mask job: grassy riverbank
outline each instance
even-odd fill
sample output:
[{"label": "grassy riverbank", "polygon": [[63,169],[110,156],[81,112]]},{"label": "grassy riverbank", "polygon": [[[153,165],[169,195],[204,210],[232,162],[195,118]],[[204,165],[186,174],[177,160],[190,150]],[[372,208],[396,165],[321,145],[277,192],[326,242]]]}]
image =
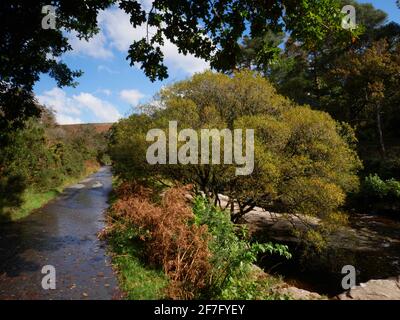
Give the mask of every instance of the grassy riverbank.
[{"label": "grassy riverbank", "polygon": [[118,277],[120,288],[124,293],[126,299],[133,300],[154,300],[166,298],[164,290],[168,284],[168,280],[162,269],[151,268],[144,260],[141,254],[143,249],[139,242],[133,241],[129,231],[125,232],[116,232],[108,237],[112,259],[113,266],[118,272]]},{"label": "grassy riverbank", "polygon": [[0,221],[15,221],[23,218],[31,214],[35,210],[40,208],[50,201],[55,198],[67,187],[78,182],[87,176],[97,171],[101,165],[90,162],[85,166],[85,170],[81,175],[73,177],[67,177],[63,179],[62,183],[58,186],[49,190],[45,191],[39,191],[33,188],[29,188],[25,190],[22,196],[22,204],[17,208],[4,208],[1,216],[0,214]]},{"label": "grassy riverbank", "polygon": [[[114,230],[119,230],[122,232],[109,232],[106,237],[109,247],[109,254],[111,255],[113,268],[117,271],[119,285],[124,294],[124,298],[130,300],[154,300],[166,298],[165,289],[168,285],[168,278],[160,268],[150,267],[146,262],[143,256],[143,246],[137,241],[135,241],[134,237],[128,228],[124,228],[123,223],[111,218],[111,208],[108,213],[107,228],[111,228]],[[113,178],[113,190],[108,198],[111,207],[119,198],[115,191],[121,183],[118,179]]]},{"label": "grassy riverbank", "polygon": [[124,184],[117,187],[109,199],[112,204],[108,213],[107,228],[101,233],[101,237],[107,239],[114,268],[117,270],[120,287],[128,299],[290,299],[290,295],[279,292],[284,283],[282,279],[268,275],[254,265],[259,252],[280,254],[291,257],[284,246],[270,244],[249,243],[243,233],[237,231],[227,214],[210,205],[204,198],[197,198],[192,207],[187,205],[185,198],[185,189],[171,188],[161,195],[156,191],[137,185]]}]

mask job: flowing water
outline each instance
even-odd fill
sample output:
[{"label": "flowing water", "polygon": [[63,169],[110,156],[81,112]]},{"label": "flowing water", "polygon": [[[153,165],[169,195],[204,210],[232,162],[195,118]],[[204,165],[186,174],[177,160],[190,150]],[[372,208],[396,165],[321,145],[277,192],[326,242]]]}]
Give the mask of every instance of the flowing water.
[{"label": "flowing water", "polygon": [[[111,190],[111,172],[110,167],[103,167],[96,173],[77,184],[68,188],[58,197],[26,218],[16,222],[7,223],[0,225],[0,299],[110,299],[120,297],[116,279],[107,256],[104,243],[97,238],[97,234],[104,226],[104,213],[108,206],[108,195]],[[54,266],[56,271],[56,289],[43,290],[41,282],[44,276],[41,271],[44,265]]]}]

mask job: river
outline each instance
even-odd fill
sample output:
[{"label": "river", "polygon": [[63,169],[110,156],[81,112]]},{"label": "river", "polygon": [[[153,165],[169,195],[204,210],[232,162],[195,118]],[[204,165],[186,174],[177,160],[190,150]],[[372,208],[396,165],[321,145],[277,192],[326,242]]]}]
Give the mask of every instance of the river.
[{"label": "river", "polygon": [[294,257],[288,261],[275,257],[260,257],[259,263],[266,271],[283,276],[287,282],[297,287],[332,297],[343,292],[341,281],[344,276],[341,272],[344,265],[351,265],[355,267],[357,284],[373,279],[384,279],[390,277],[396,277],[400,275],[400,222],[390,218],[382,216],[359,214],[350,214],[349,219],[349,225],[341,228],[330,237],[326,250],[322,254],[302,256],[303,248],[290,233],[288,224],[279,218],[272,222],[270,218],[265,218],[266,213],[254,212],[250,218],[251,224],[256,227],[254,233],[257,239],[270,240],[288,245]]},{"label": "river", "polygon": [[[111,190],[111,172],[110,167],[103,167],[96,173],[90,176],[79,183],[68,188],[59,196],[29,216],[17,222],[11,222],[0,225],[0,299],[115,299],[120,296],[116,278],[110,264],[110,260],[106,253],[105,244],[97,238],[97,234],[104,226],[104,213],[108,206],[108,195]],[[56,273],[56,289],[42,289],[42,279],[47,274],[42,274],[42,268],[46,265],[54,266]]]}]

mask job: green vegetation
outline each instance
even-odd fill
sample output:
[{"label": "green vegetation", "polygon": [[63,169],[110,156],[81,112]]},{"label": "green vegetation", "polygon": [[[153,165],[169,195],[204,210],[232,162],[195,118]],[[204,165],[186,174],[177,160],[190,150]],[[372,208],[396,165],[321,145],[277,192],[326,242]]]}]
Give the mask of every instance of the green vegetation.
[{"label": "green vegetation", "polygon": [[[266,30],[290,32],[294,38],[307,44],[315,42],[321,43],[328,34],[340,34],[345,38],[351,37],[351,33],[340,28],[340,2],[336,0],[306,0],[291,2],[284,0],[275,1],[266,6],[263,2],[227,0],[204,1],[200,0],[152,1],[151,11],[138,1],[94,0],[82,0],[71,5],[69,0],[56,0],[51,3],[57,8],[57,20],[55,29],[41,29],[42,7],[49,4],[44,1],[27,2],[11,0],[3,0],[0,9],[0,40],[1,44],[0,53],[0,131],[12,130],[16,127],[20,127],[27,118],[40,116],[40,109],[35,102],[33,91],[34,84],[39,80],[41,74],[47,74],[56,80],[58,86],[76,86],[75,79],[83,73],[79,70],[72,71],[62,60],[62,55],[73,49],[64,30],[75,32],[81,38],[88,39],[99,31],[97,19],[99,12],[115,5],[127,13],[133,26],[147,25],[151,31],[146,37],[133,41],[127,53],[127,58],[132,66],[137,62],[151,80],[168,78],[168,71],[163,62],[164,57],[160,47],[167,40],[176,45],[180,52],[192,54],[211,62],[213,68],[223,71],[229,70],[236,65],[241,53],[238,41],[248,29],[254,38],[263,35]],[[269,52],[276,50],[276,45],[266,42],[258,48],[256,54],[264,59],[272,58]]]},{"label": "green vegetation", "polygon": [[400,208],[400,181],[393,178],[387,179],[385,180],[381,178],[376,174],[369,174],[364,180],[362,184],[360,193],[356,195],[352,202],[358,203],[357,206],[369,212],[380,213],[396,214]]},{"label": "green vegetation", "polygon": [[94,129],[86,128],[72,132],[68,132],[56,125],[53,116],[50,112],[43,110],[42,116],[39,120],[32,118],[25,122],[24,127],[16,130],[12,133],[0,132],[0,140],[4,143],[0,155],[0,220],[15,220],[26,216],[33,210],[38,208],[54,197],[66,186],[78,180],[98,168],[101,159],[105,153],[106,137],[102,134],[96,133]]},{"label": "green vegetation", "polygon": [[212,266],[209,277],[209,285],[201,296],[205,298],[222,299],[247,299],[251,300],[258,299],[278,299],[283,298],[278,294],[273,292],[272,288],[278,284],[277,279],[259,273],[254,267],[260,253],[265,254],[278,254],[288,259],[292,257],[288,251],[288,247],[283,245],[268,243],[249,242],[249,238],[245,226],[238,226],[232,223],[228,212],[225,212],[210,204],[205,198],[199,196],[195,198],[193,210],[196,223],[200,225],[206,225],[211,237],[209,241],[209,248],[211,252],[211,257],[210,262]]},{"label": "green vegetation", "polygon": [[[344,204],[347,192],[356,191],[358,186],[357,170],[362,166],[354,149],[354,134],[350,127],[336,122],[326,113],[313,110],[306,106],[297,105],[278,94],[269,82],[259,75],[248,71],[243,71],[230,77],[219,73],[205,72],[166,88],[159,93],[159,107],[151,105],[143,106],[144,112],[139,115],[135,114],[112,126],[109,151],[114,163],[114,172],[123,179],[159,183],[165,180],[194,184],[197,190],[203,192],[215,203],[219,203],[219,195],[223,194],[229,197],[228,209],[234,201],[239,210],[231,210],[232,219],[235,223],[247,212],[258,206],[270,211],[317,217],[321,219],[320,232],[324,233],[331,228],[337,226],[341,219],[340,207]],[[153,143],[146,140],[146,133],[153,128],[163,129],[168,137],[168,120],[177,120],[179,130],[190,128],[197,130],[204,128],[237,128],[246,129],[251,128],[255,130],[255,162],[252,174],[239,176],[235,175],[235,164],[183,164],[148,164],[146,157],[146,149]],[[312,234],[305,232],[302,236],[315,239],[316,229]],[[220,150],[224,150],[224,138],[219,140]]]},{"label": "green vegetation", "polygon": [[[370,176],[377,174],[384,179],[400,179],[399,116],[398,108],[400,101],[399,87],[400,83],[400,24],[386,20],[389,16],[381,10],[374,8],[372,4],[343,0],[340,5],[353,5],[356,10],[358,27],[353,38],[345,41],[336,34],[330,34],[321,42],[316,42],[310,47],[292,37],[284,38],[283,34],[266,31],[261,37],[247,37],[241,47],[242,54],[238,68],[246,68],[250,66],[260,72],[273,83],[279,93],[300,104],[308,104],[314,109],[328,112],[335,120],[346,123],[354,129],[356,140],[356,150],[363,162],[364,168],[360,173],[361,180],[366,179],[366,187]],[[283,44],[284,49],[274,53],[275,61],[260,58],[256,53],[262,42]],[[365,210],[363,203],[368,198],[359,193],[348,205],[351,209]],[[385,200],[387,212],[391,206],[395,213],[398,205],[390,206],[393,198],[386,197],[379,201],[382,205]]]},{"label": "green vegetation", "polygon": [[364,185],[365,195],[368,196],[372,196],[375,198],[381,198],[389,197],[395,199],[400,199],[400,182],[393,179],[389,179],[384,181],[377,175],[371,175],[366,177]]},{"label": "green vegetation", "polygon": [[93,165],[85,168],[82,174],[78,176],[64,177],[62,183],[58,186],[51,189],[47,191],[43,191],[37,190],[33,188],[29,188],[24,191],[21,196],[21,205],[16,207],[9,207],[3,208],[3,212],[0,216],[0,222],[3,220],[12,220],[12,221],[24,218],[34,211],[36,209],[41,208],[45,204],[56,197],[61,194],[64,188],[79,181],[88,175],[95,172],[98,168],[98,166]]},{"label": "green vegetation", "polygon": [[[118,275],[120,287],[126,295],[126,299],[137,300],[142,300],[165,299],[165,289],[168,284],[168,280],[162,270],[154,268],[145,263],[141,244],[134,239],[134,233],[133,229],[126,229],[122,232],[114,232],[108,235],[108,241],[112,256],[112,261],[114,266],[118,271]],[[121,229],[117,227],[116,230]]]},{"label": "green vegetation", "polygon": [[[0,209],[0,219],[11,220],[21,218],[53,197],[68,183],[77,179],[100,163],[114,165],[114,172],[122,182],[109,215],[109,229],[104,233],[110,240],[114,263],[120,271],[120,281],[129,299],[167,298],[176,299],[280,299],[274,288],[280,282],[252,267],[259,255],[274,254],[290,257],[286,247],[277,244],[253,242],[239,224],[244,215],[256,207],[298,218],[307,222],[307,218],[317,218],[317,225],[295,230],[293,234],[318,253],[324,246],[326,237],[346,219],[344,211],[350,209],[378,212],[398,212],[400,205],[400,145],[399,141],[400,69],[400,25],[386,21],[387,14],[369,4],[360,4],[353,0],[305,0],[291,1],[195,0],[153,1],[151,11],[145,12],[139,1],[93,0],[74,1],[58,0],[52,2],[57,8],[57,28],[51,31],[40,28],[44,1],[3,0],[0,6]],[[141,106],[141,112],[121,120],[113,126],[111,136],[107,137],[87,127],[70,132],[56,125],[52,114],[36,103],[33,87],[43,73],[52,77],[60,87],[76,85],[75,80],[83,72],[70,70],[60,57],[72,48],[64,30],[76,32],[80,38],[91,38],[98,30],[98,13],[116,4],[129,15],[132,26],[148,25],[147,38],[134,40],[126,55],[131,65],[138,63],[151,81],[168,77],[161,47],[168,40],[184,54],[189,53],[209,61],[213,70],[226,73],[205,72],[162,89],[156,97],[157,103]],[[150,142],[145,140],[147,132],[155,127],[168,133],[168,123],[178,121],[178,130],[189,128],[199,131],[204,128],[255,129],[255,163],[252,175],[237,176],[235,164],[202,165],[186,164],[150,165],[145,158]],[[358,27],[349,31],[341,27],[341,6],[349,4],[356,6]],[[193,186],[194,208],[187,205],[188,186]],[[221,195],[228,196],[222,210]],[[221,147],[226,137],[218,142]],[[109,154],[105,148],[107,138]]]},{"label": "green vegetation", "polygon": [[36,209],[41,207],[59,194],[59,190],[52,190],[45,192],[39,193],[28,189],[23,193],[22,198],[22,205],[18,208],[14,208],[12,209],[8,208],[4,209],[3,216],[6,215],[9,219],[13,220],[17,220],[23,218],[27,216]]},{"label": "green vegetation", "polygon": [[158,198],[156,191],[134,183],[124,183],[117,188],[115,200],[109,212],[108,225],[101,236],[108,238],[111,245],[113,264],[119,271],[119,278],[122,288],[126,293],[128,299],[152,299],[161,298],[184,299],[288,299],[289,297],[279,293],[276,289],[282,282],[277,278],[269,276],[254,266],[258,255],[278,254],[287,258],[291,257],[287,247],[282,245],[251,243],[244,227],[239,227],[231,222],[229,212],[224,212],[213,206],[204,198],[199,196],[195,198],[192,208],[186,204],[185,198],[189,188],[173,188],[164,190],[162,198]]}]

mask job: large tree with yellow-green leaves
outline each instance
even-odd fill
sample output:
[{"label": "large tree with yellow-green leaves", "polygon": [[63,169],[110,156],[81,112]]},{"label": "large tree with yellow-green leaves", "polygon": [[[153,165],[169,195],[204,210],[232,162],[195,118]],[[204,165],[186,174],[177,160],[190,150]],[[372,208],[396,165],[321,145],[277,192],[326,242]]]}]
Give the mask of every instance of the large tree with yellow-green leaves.
[{"label": "large tree with yellow-green leaves", "polygon": [[[141,114],[134,114],[113,126],[110,147],[110,152],[113,159],[115,172],[124,179],[142,179],[148,182],[166,182],[192,183],[217,203],[221,194],[228,196],[238,206],[238,210],[232,211],[232,218],[235,222],[245,213],[257,206],[277,212],[318,217],[324,222],[331,223],[339,217],[340,208],[344,203],[346,193],[357,188],[358,182],[356,173],[360,166],[360,162],[354,150],[354,134],[348,126],[337,123],[326,113],[312,110],[306,106],[300,106],[277,94],[274,88],[265,78],[250,72],[240,72],[231,76],[210,72],[205,72],[166,88],[159,93],[157,102],[143,107]],[[149,164],[146,159],[146,151],[153,142],[146,141],[146,134],[150,129],[157,128],[165,130],[167,137],[169,121],[177,121],[178,129],[191,128],[198,131],[203,128],[254,129],[255,135],[254,149],[255,153],[254,171],[248,175],[235,175],[236,164]],[[222,151],[224,146],[223,138],[220,142]]]}]

